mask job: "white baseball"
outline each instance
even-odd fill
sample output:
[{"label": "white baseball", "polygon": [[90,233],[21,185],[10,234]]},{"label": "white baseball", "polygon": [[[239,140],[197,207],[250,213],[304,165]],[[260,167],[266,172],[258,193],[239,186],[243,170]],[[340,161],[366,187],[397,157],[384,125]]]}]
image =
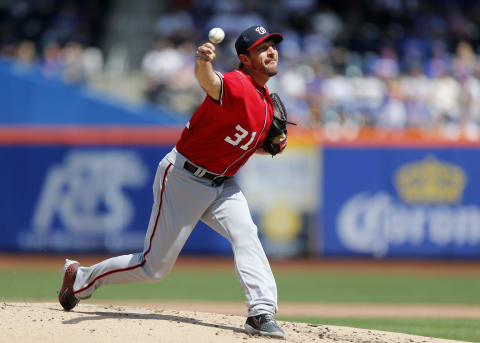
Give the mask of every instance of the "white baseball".
[{"label": "white baseball", "polygon": [[210,30],[208,36],[210,42],[214,44],[218,44],[222,42],[225,36],[224,30],[218,27],[215,27]]}]

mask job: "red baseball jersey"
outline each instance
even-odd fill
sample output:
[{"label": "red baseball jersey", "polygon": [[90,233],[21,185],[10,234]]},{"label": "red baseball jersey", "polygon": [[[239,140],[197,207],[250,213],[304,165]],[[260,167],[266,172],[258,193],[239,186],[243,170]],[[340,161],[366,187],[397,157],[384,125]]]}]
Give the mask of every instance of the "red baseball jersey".
[{"label": "red baseball jersey", "polygon": [[273,117],[273,106],[267,86],[261,88],[255,84],[251,76],[238,69],[224,74],[217,73],[222,81],[220,99],[216,101],[208,95],[193,115],[188,123],[176,145],[176,149],[193,163],[213,173],[230,176],[235,174],[255,152],[262,143],[266,136]]}]

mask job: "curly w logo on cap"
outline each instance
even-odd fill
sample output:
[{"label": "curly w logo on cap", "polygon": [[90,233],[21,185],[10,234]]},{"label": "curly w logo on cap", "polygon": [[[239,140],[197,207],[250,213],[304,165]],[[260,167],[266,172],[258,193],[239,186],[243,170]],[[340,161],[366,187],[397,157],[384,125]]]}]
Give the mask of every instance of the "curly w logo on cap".
[{"label": "curly w logo on cap", "polygon": [[256,31],[260,34],[262,35],[266,33],[267,32],[265,28],[261,26],[258,27],[254,30]]}]

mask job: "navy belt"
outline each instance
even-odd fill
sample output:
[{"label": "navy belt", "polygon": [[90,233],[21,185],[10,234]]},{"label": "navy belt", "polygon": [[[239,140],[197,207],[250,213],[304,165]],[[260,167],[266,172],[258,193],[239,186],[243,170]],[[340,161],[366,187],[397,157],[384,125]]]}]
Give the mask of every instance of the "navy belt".
[{"label": "navy belt", "polygon": [[211,173],[203,169],[196,166],[188,161],[185,161],[184,165],[184,169],[185,169],[193,174],[198,177],[205,178],[211,180],[216,185],[221,185],[226,180],[227,176],[223,176]]}]

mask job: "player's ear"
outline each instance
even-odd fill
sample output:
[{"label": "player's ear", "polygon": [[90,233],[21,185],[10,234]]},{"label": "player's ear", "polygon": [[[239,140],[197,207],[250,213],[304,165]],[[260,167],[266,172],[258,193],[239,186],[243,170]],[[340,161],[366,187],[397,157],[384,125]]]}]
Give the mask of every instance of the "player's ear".
[{"label": "player's ear", "polygon": [[244,54],[240,54],[239,56],[240,62],[244,65],[249,66],[251,63],[249,56]]}]

